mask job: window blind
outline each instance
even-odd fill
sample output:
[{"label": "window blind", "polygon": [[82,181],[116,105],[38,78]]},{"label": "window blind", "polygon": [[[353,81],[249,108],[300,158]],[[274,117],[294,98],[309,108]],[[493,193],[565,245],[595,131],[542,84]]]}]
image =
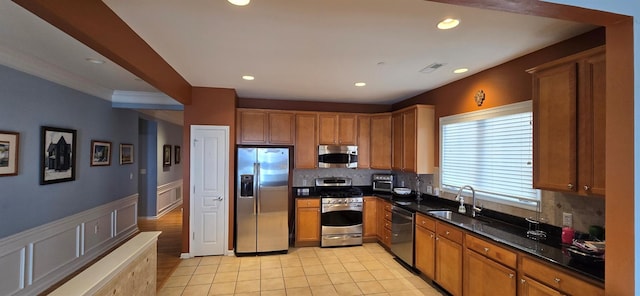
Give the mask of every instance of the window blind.
[{"label": "window blind", "polygon": [[533,136],[531,101],[527,101],[496,108],[440,118],[441,138],[441,188],[446,191],[456,192],[462,186],[469,185],[476,189],[476,198],[492,200],[496,202],[534,209],[539,199],[538,190],[532,188],[533,164],[533,150],[532,146]]}]

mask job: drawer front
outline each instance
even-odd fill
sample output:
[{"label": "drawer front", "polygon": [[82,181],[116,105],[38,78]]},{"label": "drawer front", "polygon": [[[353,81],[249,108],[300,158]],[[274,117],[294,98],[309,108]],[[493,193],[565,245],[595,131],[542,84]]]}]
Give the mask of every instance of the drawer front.
[{"label": "drawer front", "polygon": [[383,232],[383,238],[382,236],[383,244],[385,244],[386,246],[390,246],[391,242],[391,236],[392,236],[390,228],[385,228]]},{"label": "drawer front", "polygon": [[566,272],[557,269],[527,257],[523,257],[521,264],[521,271],[540,282],[570,295],[604,295],[604,289],[603,289],[573,276]]},{"label": "drawer front", "polygon": [[392,220],[392,214],[390,210],[386,210],[385,208],[384,215],[384,219],[390,221]]},{"label": "drawer front", "polygon": [[416,222],[415,222],[417,226],[423,227],[431,231],[435,232],[436,225],[436,221],[433,219],[427,217],[417,212],[416,217]]},{"label": "drawer front", "polygon": [[296,206],[299,207],[320,207],[320,199],[318,198],[301,198],[303,199],[298,198],[297,200],[296,198]]},{"label": "drawer front", "polygon": [[391,211],[392,209],[392,205],[389,203],[385,201],[384,204],[384,210],[387,211]]},{"label": "drawer front", "polygon": [[515,269],[517,262],[517,254],[509,250],[492,243],[486,241],[467,234],[465,237],[465,243],[467,248],[477,252],[495,261],[504,265]]},{"label": "drawer front", "polygon": [[384,228],[390,231],[392,226],[391,223],[391,221],[385,220],[384,223]]},{"label": "drawer front", "polygon": [[459,244],[462,244],[463,237],[463,233],[462,230],[458,229],[453,226],[439,222],[436,222],[436,232],[438,236],[447,238],[448,239]]}]

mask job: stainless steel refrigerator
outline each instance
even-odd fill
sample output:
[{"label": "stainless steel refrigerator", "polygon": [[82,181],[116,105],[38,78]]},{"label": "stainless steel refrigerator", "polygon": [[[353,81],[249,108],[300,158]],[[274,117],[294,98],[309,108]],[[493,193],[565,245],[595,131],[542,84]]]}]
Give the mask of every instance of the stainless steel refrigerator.
[{"label": "stainless steel refrigerator", "polygon": [[289,148],[237,148],[237,185],[235,206],[236,210],[236,253],[255,253],[284,251],[288,250],[289,242],[288,216],[289,174]]}]

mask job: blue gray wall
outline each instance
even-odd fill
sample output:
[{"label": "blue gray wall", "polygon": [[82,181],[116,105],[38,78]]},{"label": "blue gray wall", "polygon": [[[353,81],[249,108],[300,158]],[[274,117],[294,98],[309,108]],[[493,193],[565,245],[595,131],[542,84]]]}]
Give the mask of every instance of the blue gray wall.
[{"label": "blue gray wall", "polygon": [[[138,189],[138,180],[137,176],[138,164],[119,165],[119,143],[138,143],[138,113],[131,110],[113,109],[110,102],[71,89],[0,65],[0,130],[20,132],[19,172],[17,176],[0,177],[0,238],[8,236],[137,193]],[[76,181],[45,185],[39,185],[40,155],[40,126],[49,126],[73,129],[77,130],[76,154]],[[90,167],[90,147],[92,139],[112,142],[112,162],[110,166]],[[133,155],[138,155],[137,144]]]},{"label": "blue gray wall", "polygon": [[[185,162],[182,158],[179,164],[175,164],[175,146],[182,146],[182,136],[183,132],[182,127],[174,124],[163,121],[157,121],[157,149],[158,161],[157,180],[157,184],[161,185],[182,179],[182,166]],[[162,165],[163,145],[172,145],[172,151],[171,166],[165,167]]]}]

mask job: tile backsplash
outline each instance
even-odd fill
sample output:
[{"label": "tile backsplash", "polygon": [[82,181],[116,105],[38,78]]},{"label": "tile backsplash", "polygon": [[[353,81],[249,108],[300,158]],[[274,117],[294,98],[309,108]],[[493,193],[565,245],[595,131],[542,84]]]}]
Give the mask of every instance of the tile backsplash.
[{"label": "tile backsplash", "polygon": [[[542,222],[556,226],[562,227],[562,215],[564,211],[573,214],[573,229],[582,232],[588,232],[589,226],[594,225],[604,226],[605,220],[605,199],[601,197],[588,197],[542,190],[541,195],[542,200],[540,218]],[[394,172],[387,170],[349,169],[293,169],[293,187],[300,187],[313,186],[315,177],[351,177],[354,186],[370,186],[372,174],[385,174],[394,173],[397,187],[406,187],[416,190],[416,180],[420,179],[420,191],[427,194],[429,185],[434,191],[439,185],[439,174],[433,174],[417,175],[412,173]],[[483,207],[496,211],[520,217],[536,217],[535,211],[520,208],[481,200]],[[452,193],[441,192],[439,197],[452,200],[456,195]]]}]

